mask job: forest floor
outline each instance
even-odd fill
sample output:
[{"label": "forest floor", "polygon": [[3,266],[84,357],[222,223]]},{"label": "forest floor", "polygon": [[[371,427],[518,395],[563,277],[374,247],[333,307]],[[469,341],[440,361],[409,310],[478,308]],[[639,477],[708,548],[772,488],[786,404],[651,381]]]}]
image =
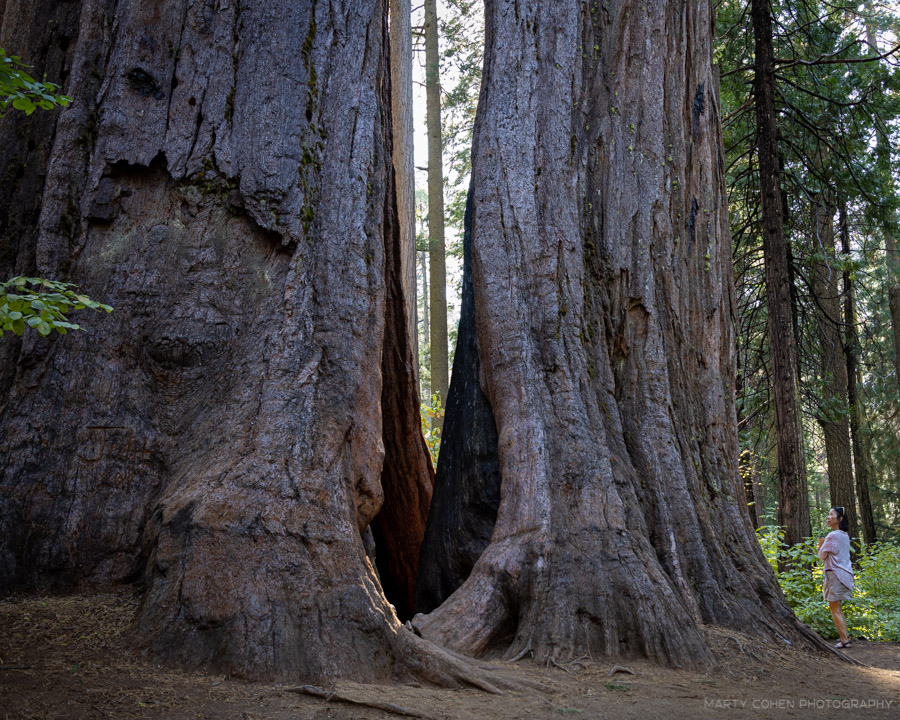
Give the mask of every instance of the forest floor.
[{"label": "forest floor", "polygon": [[[136,654],[124,635],[138,600],[125,592],[59,597],[10,597],[0,601],[0,720],[11,718],[139,718],[269,720],[397,718],[401,715],[347,702],[390,703],[414,717],[441,719],[604,717],[647,720],[658,716],[675,720],[691,718],[900,718],[900,643],[872,643],[856,640],[847,652],[862,664],[854,666],[835,657],[811,656],[785,646],[777,647],[732,633],[708,631],[719,666],[708,674],[662,668],[642,661],[622,662],[634,674],[618,671],[610,677],[611,662],[584,660],[584,664],[545,668],[527,660],[512,665],[496,662],[497,671],[524,682],[522,691],[497,696],[470,689],[452,690],[402,685],[369,686],[347,682],[330,689],[338,692],[330,701],[304,695],[287,685],[252,683],[218,675],[161,668]],[[537,681],[545,690],[524,687]]]}]

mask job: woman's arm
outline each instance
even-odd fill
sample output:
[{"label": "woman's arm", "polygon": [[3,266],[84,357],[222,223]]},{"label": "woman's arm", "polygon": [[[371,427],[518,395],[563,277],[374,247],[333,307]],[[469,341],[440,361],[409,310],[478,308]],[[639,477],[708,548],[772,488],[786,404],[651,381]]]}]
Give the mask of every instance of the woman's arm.
[{"label": "woman's arm", "polygon": [[818,556],[820,560],[824,561],[826,556],[835,552],[836,548],[834,547],[834,543],[831,538],[831,533],[825,539],[819,538],[818,541]]}]

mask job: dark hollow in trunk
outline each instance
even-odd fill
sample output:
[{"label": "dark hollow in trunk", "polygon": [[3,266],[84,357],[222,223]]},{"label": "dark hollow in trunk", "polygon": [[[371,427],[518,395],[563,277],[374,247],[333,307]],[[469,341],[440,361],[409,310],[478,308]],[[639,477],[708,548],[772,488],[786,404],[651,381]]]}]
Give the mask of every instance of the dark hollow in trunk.
[{"label": "dark hollow in trunk", "polygon": [[500,473],[497,455],[497,430],[492,411],[479,383],[481,369],[478,357],[474,291],[472,282],[471,245],[472,191],[468,195],[464,224],[464,262],[461,306],[457,345],[447,402],[441,447],[431,507],[421,552],[419,574],[416,581],[416,611],[429,612],[438,606],[458,588],[469,575],[476,561],[489,543],[500,501]]},{"label": "dark hollow in trunk", "polygon": [[382,587],[401,621],[412,617],[420,552],[431,502],[434,478],[430,454],[421,431],[417,376],[413,351],[410,340],[404,285],[403,238],[397,208],[394,204],[393,173],[389,173],[390,184],[386,193],[385,264],[386,313],[382,362],[382,417],[385,457],[381,480],[384,497],[382,508],[371,524],[376,545],[376,562]]}]

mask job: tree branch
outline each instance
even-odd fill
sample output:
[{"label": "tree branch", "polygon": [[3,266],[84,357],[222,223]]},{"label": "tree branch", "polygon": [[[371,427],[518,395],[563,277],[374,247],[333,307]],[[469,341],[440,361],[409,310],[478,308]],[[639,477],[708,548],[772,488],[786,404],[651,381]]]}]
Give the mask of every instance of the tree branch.
[{"label": "tree branch", "polygon": [[833,57],[859,42],[858,40],[843,48],[833,53],[821,56],[814,60],[786,60],[776,59],[774,63],[782,68],[787,68],[799,65],[808,66],[832,64],[850,64],[877,61],[884,59],[900,51],[900,43],[888,51],[880,55],[868,57],[846,59]]}]

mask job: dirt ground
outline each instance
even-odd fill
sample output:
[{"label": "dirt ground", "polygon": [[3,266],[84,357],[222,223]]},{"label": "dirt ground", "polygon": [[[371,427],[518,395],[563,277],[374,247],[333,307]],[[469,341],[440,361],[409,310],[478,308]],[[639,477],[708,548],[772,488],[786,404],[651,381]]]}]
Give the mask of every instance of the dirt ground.
[{"label": "dirt ground", "polygon": [[[709,634],[720,667],[707,675],[667,669],[639,661],[621,663],[634,674],[618,671],[610,676],[611,662],[586,658],[572,666],[544,668],[526,659],[515,664],[495,663],[498,671],[518,680],[544,685],[545,690],[527,688],[497,696],[478,691],[402,686],[368,686],[345,682],[327,690],[338,692],[328,701],[297,692],[296,686],[253,683],[219,675],[175,671],[151,664],[134,653],[123,636],[137,602],[130,592],[88,596],[0,599],[0,718],[92,719],[97,718],[196,718],[250,720],[306,720],[413,717],[434,718],[622,718],[627,719],[678,718],[900,718],[900,644],[855,642],[848,653],[863,664],[854,666],[835,658],[812,657],[785,646],[754,643],[747,637],[713,630]],[[393,705],[390,711],[349,704],[347,700]]]}]

